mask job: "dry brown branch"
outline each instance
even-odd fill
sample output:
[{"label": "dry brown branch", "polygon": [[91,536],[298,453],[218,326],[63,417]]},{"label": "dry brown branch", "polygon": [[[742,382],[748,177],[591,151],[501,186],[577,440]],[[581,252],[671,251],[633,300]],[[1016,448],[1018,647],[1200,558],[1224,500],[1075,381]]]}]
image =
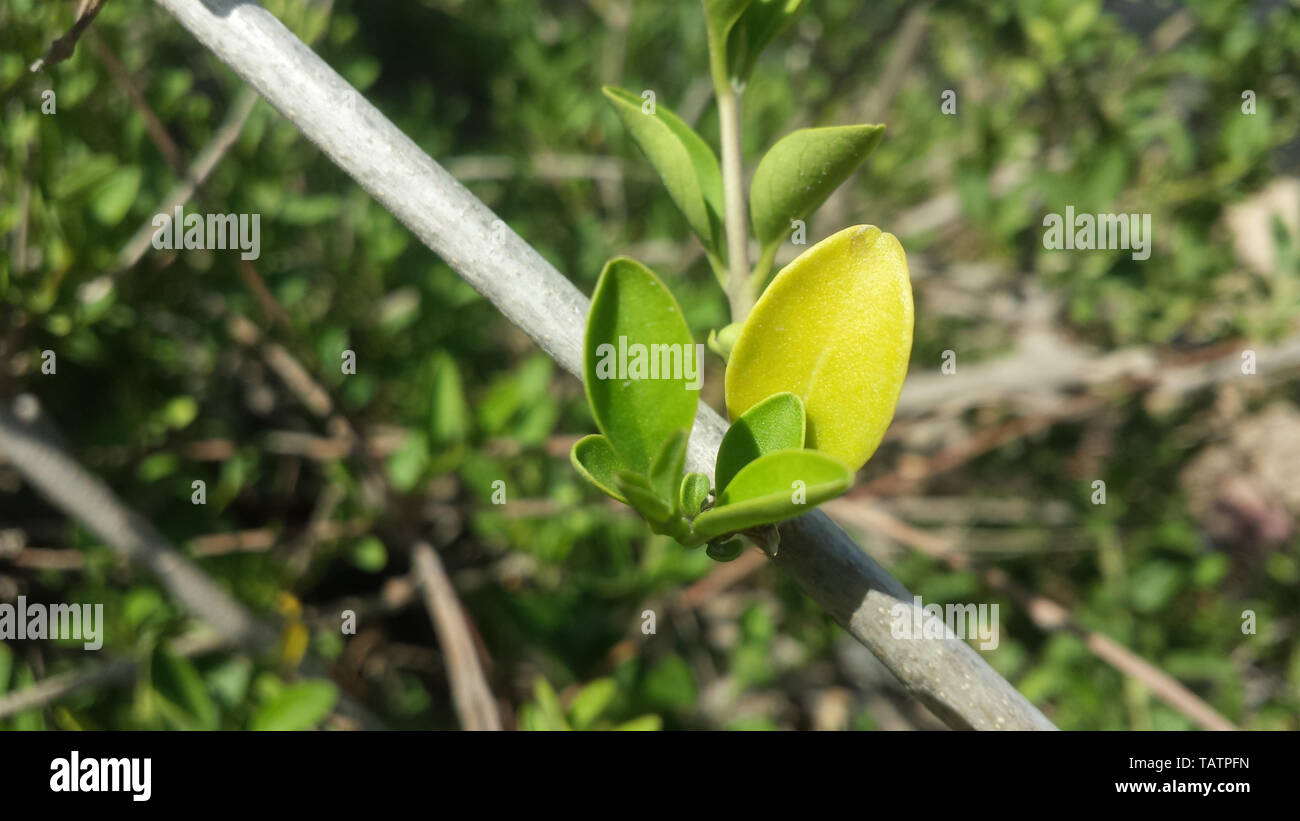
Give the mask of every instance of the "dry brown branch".
[{"label": "dry brown branch", "polygon": [[446,662],[453,698],[462,728],[468,730],[501,730],[501,722],[496,703],[485,677],[475,644],[471,637],[470,627],[458,598],[433,547],[421,541],[412,548],[413,571],[418,580]]},{"label": "dry brown branch", "polygon": [[43,56],[31,64],[30,71],[35,73],[66,60],[74,54],[77,42],[96,17],[107,0],[82,0],[77,13],[77,18],[70,30],[54,41]]}]

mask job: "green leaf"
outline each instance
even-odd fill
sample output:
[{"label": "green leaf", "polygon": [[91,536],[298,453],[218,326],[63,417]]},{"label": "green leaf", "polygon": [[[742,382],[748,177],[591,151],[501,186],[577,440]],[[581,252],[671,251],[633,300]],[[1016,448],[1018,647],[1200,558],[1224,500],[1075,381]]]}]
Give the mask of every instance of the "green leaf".
[{"label": "green leaf", "polygon": [[748,81],[759,56],[769,43],[787,27],[806,0],[752,0],[740,18],[730,30],[727,43],[727,60],[729,76],[736,82],[742,84]]},{"label": "green leaf", "polygon": [[570,454],[572,463],[576,470],[601,491],[624,504],[628,504],[627,498],[615,488],[615,474],[624,468],[617,454],[607,438],[597,433],[584,437],[574,444]]},{"label": "green leaf", "polygon": [[726,405],[733,419],[777,392],[788,391],[802,399],[807,421],[805,446],[831,455],[854,471],[863,465],[878,446],[893,415],[908,367],[913,333],[913,308],[905,254],[896,238],[870,225],[847,228],[812,247],[782,270],[765,291],[746,320],[727,367],[725,379]]},{"label": "green leaf", "polygon": [[596,722],[613,701],[617,694],[618,687],[615,679],[606,677],[590,682],[575,696],[570,704],[568,713],[570,722],[574,729],[581,730],[589,728]]},{"label": "green leaf", "polygon": [[354,565],[364,571],[374,573],[382,571],[387,564],[388,558],[386,548],[381,540],[373,536],[369,536],[354,545],[351,551],[351,559]]},{"label": "green leaf", "polygon": [[4,644],[0,642],[0,694],[7,692],[10,679],[14,665],[14,653]]},{"label": "green leaf", "polygon": [[433,379],[429,421],[430,440],[434,445],[441,446],[463,441],[467,437],[470,427],[471,411],[465,398],[462,379],[454,359],[444,351],[435,354],[432,361]]},{"label": "green leaf", "polygon": [[693,522],[696,536],[709,539],[765,524],[773,524],[803,514],[819,504],[844,493],[852,484],[853,475],[843,464],[828,456],[812,450],[792,449],[765,454],[743,468],[719,496],[716,506],[700,514]]},{"label": "green leaf", "polygon": [[662,719],[657,715],[649,714],[632,719],[617,726],[614,730],[621,731],[648,731],[653,732],[662,730]]},{"label": "green leaf", "polygon": [[[584,375],[585,389],[597,425],[613,446],[626,468],[644,475],[662,443],[677,429],[692,427],[700,388],[687,386],[687,356],[702,366],[680,308],[668,289],[648,268],[633,260],[619,257],[606,264],[594,292],[585,335]],[[663,370],[673,371],[664,378]]]},{"label": "green leaf", "polygon": [[322,680],[305,680],[285,688],[257,709],[250,722],[250,729],[262,731],[291,731],[312,729],[331,713],[338,698],[338,689],[333,683]]},{"label": "green leaf", "polygon": [[135,166],[126,166],[116,170],[97,186],[91,197],[92,211],[97,221],[106,226],[114,226],[124,218],[137,197],[142,175],[140,168]]},{"label": "green leaf", "polygon": [[602,91],[662,180],[671,198],[685,217],[691,228],[711,254],[720,259],[725,257],[725,245],[722,239],[723,190],[720,168],[712,150],[694,130],[665,106],[655,103],[654,113],[644,113],[642,99],[631,91],[606,85]]},{"label": "green leaf", "polygon": [[537,712],[537,716],[530,729],[554,731],[566,731],[571,729],[567,721],[559,699],[553,687],[545,678],[538,676],[534,682],[534,702]]},{"label": "green leaf", "polygon": [[645,699],[657,707],[670,710],[678,710],[690,708],[696,703],[698,696],[698,684],[692,668],[679,654],[669,654],[647,673],[643,683]]},{"label": "green leaf", "polygon": [[428,438],[423,431],[416,429],[405,436],[398,448],[387,459],[385,465],[389,479],[400,492],[410,492],[425,474],[430,459]]},{"label": "green leaf", "polygon": [[707,25],[710,36],[725,40],[728,33],[750,4],[752,0],[702,0],[705,12]]},{"label": "green leaf", "polygon": [[670,502],[675,513],[678,509],[679,493],[684,469],[688,435],[687,429],[679,429],[671,434],[665,441],[652,462],[649,475],[650,484],[658,496]]},{"label": "green leaf", "polygon": [[750,194],[750,208],[755,235],[764,248],[780,242],[790,234],[792,221],[803,219],[814,211],[865,159],[880,141],[884,125],[857,125],[797,130],[779,140],[761,160],[753,176]]},{"label": "green leaf", "polygon": [[615,486],[629,502],[652,526],[658,532],[673,518],[673,512],[668,502],[659,497],[645,476],[624,470],[615,473]]},{"label": "green leaf", "polygon": [[287,198],[282,204],[277,217],[277,221],[286,224],[308,226],[315,225],[337,218],[342,211],[344,199],[336,194],[318,194]]},{"label": "green leaf", "polygon": [[724,361],[728,360],[732,349],[743,325],[742,323],[736,322],[727,325],[720,329],[711,330],[707,340],[708,347],[720,356]]},{"label": "green leaf", "polygon": [[[21,731],[38,731],[47,729],[43,709],[36,707],[15,714],[12,718],[10,724],[11,729]],[[35,677],[30,667],[25,664],[19,664],[15,673],[12,689],[16,691],[25,689],[35,684]]]},{"label": "green leaf", "polygon": [[702,507],[707,500],[710,489],[710,481],[706,475],[699,473],[689,473],[684,476],[679,490],[678,503],[680,512],[685,516],[692,518],[699,514]]},{"label": "green leaf", "polygon": [[218,725],[217,709],[201,677],[191,662],[160,647],[154,653],[150,664],[151,684],[160,701],[161,712],[171,725],[178,729],[192,729],[215,730]]},{"label": "green leaf", "polygon": [[805,433],[805,415],[802,401],[791,392],[780,392],[751,407],[734,422],[724,435],[717,454],[715,468],[715,481],[720,493],[743,467],[764,454],[780,450],[803,448]]}]

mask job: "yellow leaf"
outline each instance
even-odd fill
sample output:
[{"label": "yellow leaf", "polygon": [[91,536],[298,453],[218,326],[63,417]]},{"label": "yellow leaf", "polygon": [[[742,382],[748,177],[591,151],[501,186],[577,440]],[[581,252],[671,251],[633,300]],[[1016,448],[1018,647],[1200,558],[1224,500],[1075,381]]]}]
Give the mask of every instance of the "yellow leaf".
[{"label": "yellow leaf", "polygon": [[853,470],[860,468],[877,448],[894,413],[908,365],[913,335],[913,304],[905,254],[897,238],[873,226],[859,225],[840,231],[804,252],[775,277],[745,322],[730,356],[725,379],[727,409],[733,420],[767,397],[786,390],[802,398],[807,414],[807,447],[829,454]]}]

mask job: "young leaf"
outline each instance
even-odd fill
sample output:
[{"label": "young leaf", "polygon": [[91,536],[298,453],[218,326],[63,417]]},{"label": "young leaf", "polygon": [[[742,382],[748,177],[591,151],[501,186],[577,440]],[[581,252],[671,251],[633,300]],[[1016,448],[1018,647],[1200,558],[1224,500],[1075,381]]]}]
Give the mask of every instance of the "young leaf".
[{"label": "young leaf", "polygon": [[471,412],[465,398],[462,379],[454,359],[447,352],[440,352],[433,357],[433,386],[429,421],[430,441],[440,448],[463,441],[469,433]]},{"label": "young leaf", "polygon": [[585,335],[584,373],[585,389],[595,420],[626,468],[640,474],[646,473],[657,450],[674,430],[692,427],[700,389],[688,387],[686,357],[699,358],[678,304],[666,287],[648,268],[633,260],[619,257],[606,264],[594,293]]},{"label": "young leaf", "polygon": [[710,254],[719,259],[725,258],[725,245],[722,239],[723,190],[719,164],[711,148],[695,131],[665,106],[656,103],[653,113],[644,113],[642,99],[631,92],[617,87],[605,86],[602,91],[662,180],[670,196]]},{"label": "young leaf", "polygon": [[[707,35],[709,40],[711,60],[716,60],[717,72],[723,72],[727,64],[726,50],[728,45],[730,32],[752,0],[703,0],[706,22]],[[721,74],[715,74],[715,79],[722,79]]]},{"label": "young leaf", "polygon": [[268,701],[260,705],[250,720],[249,729],[257,731],[298,731],[311,729],[326,718],[333,710],[338,698],[338,689],[332,682],[316,679],[308,679],[289,686]]},{"label": "young leaf", "polygon": [[703,4],[708,28],[711,34],[716,33],[716,36],[725,37],[728,32],[745,11],[751,0],[703,0]]},{"label": "young leaf", "polygon": [[729,357],[731,350],[743,324],[736,322],[727,325],[720,329],[711,330],[707,339],[707,346],[726,361]]},{"label": "young leaf", "polygon": [[742,84],[748,81],[760,54],[771,41],[787,27],[805,0],[752,0],[730,31],[727,43],[728,74],[734,81]]},{"label": "young leaf", "polygon": [[688,435],[688,429],[679,429],[671,434],[664,442],[651,464],[649,478],[652,487],[657,495],[670,502],[675,513],[679,508],[679,493],[684,469]]},{"label": "young leaf", "polygon": [[607,677],[595,680],[583,687],[573,699],[569,706],[568,715],[571,726],[577,730],[589,729],[610,705],[617,695],[618,686],[615,679]]},{"label": "young leaf", "polygon": [[805,446],[831,455],[855,471],[874,453],[893,415],[908,366],[913,334],[913,305],[905,255],[897,239],[873,226],[855,226],[834,234],[803,253],[776,276],[747,319],[730,358],[725,377],[726,404],[731,416],[738,416],[776,392],[789,391],[803,399],[807,422]]},{"label": "young leaf", "polygon": [[699,515],[693,522],[696,537],[708,539],[766,524],[772,524],[801,515],[821,503],[844,493],[852,484],[853,474],[839,461],[816,451],[793,449],[765,454],[743,468],[720,495],[715,506]]},{"label": "young leaf", "polygon": [[582,438],[575,443],[571,451],[571,461],[576,470],[601,491],[626,505],[629,501],[615,489],[615,474],[624,468],[608,439],[601,435],[593,434]]},{"label": "young leaf", "polygon": [[191,661],[158,647],[154,651],[150,667],[151,681],[162,714],[170,725],[179,729],[192,729],[215,730],[218,726],[217,708],[196,668]]},{"label": "young leaf", "polygon": [[645,476],[624,470],[615,473],[615,485],[620,492],[651,526],[655,532],[661,532],[673,517],[673,512],[668,502],[660,498]]},{"label": "young leaf", "polygon": [[804,447],[805,417],[802,401],[791,392],[780,392],[751,407],[734,422],[723,437],[715,462],[715,481],[721,494],[733,477],[746,465],[763,454],[779,450]]},{"label": "young leaf", "polygon": [[763,248],[779,242],[789,235],[792,221],[802,219],[814,211],[849,176],[877,145],[885,127],[881,125],[858,125],[797,130],[779,140],[762,159],[754,173],[750,194],[750,207],[755,234]]},{"label": "young leaf", "polygon": [[698,515],[708,497],[710,486],[709,477],[700,473],[688,473],[683,478],[679,493],[679,509],[682,515],[693,518]]}]

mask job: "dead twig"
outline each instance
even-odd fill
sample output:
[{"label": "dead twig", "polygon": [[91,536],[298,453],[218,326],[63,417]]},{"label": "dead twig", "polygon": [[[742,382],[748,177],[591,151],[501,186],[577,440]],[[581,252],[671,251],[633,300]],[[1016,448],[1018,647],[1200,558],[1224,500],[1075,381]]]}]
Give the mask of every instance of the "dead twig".
[{"label": "dead twig", "polygon": [[487,682],[460,602],[435,550],[428,543],[418,542],[412,549],[413,568],[445,658],[454,702],[463,730],[501,730],[501,722],[496,703]]},{"label": "dead twig", "polygon": [[99,13],[106,0],[82,0],[73,26],[63,35],[54,41],[44,55],[31,64],[30,71],[36,73],[50,66],[56,65],[72,56],[75,51],[77,42]]}]

